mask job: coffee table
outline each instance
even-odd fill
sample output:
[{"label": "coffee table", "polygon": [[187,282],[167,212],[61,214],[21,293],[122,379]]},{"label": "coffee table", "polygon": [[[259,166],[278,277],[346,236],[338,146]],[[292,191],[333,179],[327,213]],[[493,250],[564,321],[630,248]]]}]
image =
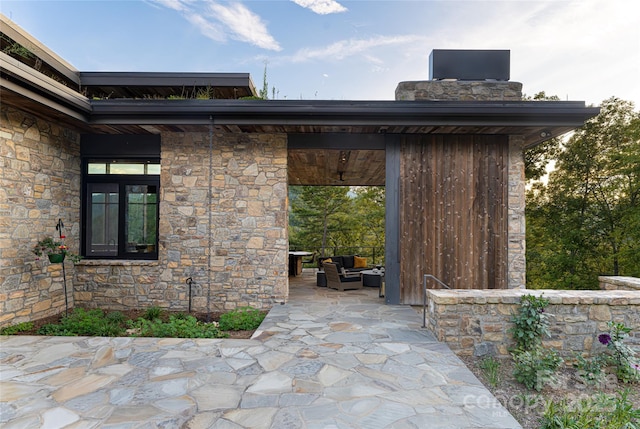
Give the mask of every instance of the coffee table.
[{"label": "coffee table", "polygon": [[362,276],[363,286],[367,287],[379,287],[379,297],[384,297],[384,269],[379,270],[377,269],[372,270],[364,270],[360,272],[361,276]]}]

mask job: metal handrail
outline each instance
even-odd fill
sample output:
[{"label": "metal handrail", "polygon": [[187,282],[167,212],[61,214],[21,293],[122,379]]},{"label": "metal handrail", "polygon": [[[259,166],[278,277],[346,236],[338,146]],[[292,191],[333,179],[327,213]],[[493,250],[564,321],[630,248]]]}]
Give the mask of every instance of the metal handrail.
[{"label": "metal handrail", "polygon": [[429,274],[424,274],[423,277],[423,323],[422,328],[426,328],[426,315],[427,293],[427,279],[429,278],[434,280],[442,286],[447,289],[452,289],[449,286],[433,275]]}]

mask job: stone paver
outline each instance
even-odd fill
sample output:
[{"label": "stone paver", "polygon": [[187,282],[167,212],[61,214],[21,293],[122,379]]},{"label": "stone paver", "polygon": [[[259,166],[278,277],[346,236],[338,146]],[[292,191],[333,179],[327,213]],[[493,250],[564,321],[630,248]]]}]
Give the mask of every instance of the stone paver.
[{"label": "stone paver", "polygon": [[385,306],[374,289],[339,292],[298,281],[292,283],[289,303],[273,308],[252,340],[52,337],[0,337],[0,425],[4,428],[237,428],[319,429],[338,428],[517,428],[521,427],[451,351],[421,327],[421,317],[408,306]]}]

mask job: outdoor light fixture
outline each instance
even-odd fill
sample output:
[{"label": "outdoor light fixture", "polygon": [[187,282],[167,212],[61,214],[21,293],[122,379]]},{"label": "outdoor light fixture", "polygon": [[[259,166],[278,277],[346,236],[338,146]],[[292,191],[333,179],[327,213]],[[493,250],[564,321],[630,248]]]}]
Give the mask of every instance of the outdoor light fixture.
[{"label": "outdoor light fixture", "polygon": [[540,135],[541,138],[546,138],[551,137],[551,133],[548,131],[545,130],[541,132]]}]

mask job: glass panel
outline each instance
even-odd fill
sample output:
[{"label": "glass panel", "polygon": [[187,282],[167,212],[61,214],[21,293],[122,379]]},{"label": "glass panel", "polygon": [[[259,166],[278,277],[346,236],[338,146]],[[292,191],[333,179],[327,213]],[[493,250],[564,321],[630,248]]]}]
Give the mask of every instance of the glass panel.
[{"label": "glass panel", "polygon": [[160,175],[161,167],[160,169],[160,164],[147,164],[147,174],[150,175]]},{"label": "glass panel", "polygon": [[110,163],[110,169],[109,174],[126,175],[144,175],[144,164],[140,163]]},{"label": "glass panel", "polygon": [[107,165],[104,163],[91,163],[89,164],[88,165],[88,174],[106,174],[107,169]]},{"label": "glass panel", "polygon": [[88,184],[90,198],[89,199],[89,218],[90,220],[87,250],[88,255],[101,255],[108,256],[117,254],[118,244],[118,184]]},{"label": "glass panel", "polygon": [[153,185],[125,185],[126,201],[126,213],[125,211],[127,252],[142,253],[150,253],[156,251],[157,235],[157,218],[158,214],[157,193],[157,186]]}]

